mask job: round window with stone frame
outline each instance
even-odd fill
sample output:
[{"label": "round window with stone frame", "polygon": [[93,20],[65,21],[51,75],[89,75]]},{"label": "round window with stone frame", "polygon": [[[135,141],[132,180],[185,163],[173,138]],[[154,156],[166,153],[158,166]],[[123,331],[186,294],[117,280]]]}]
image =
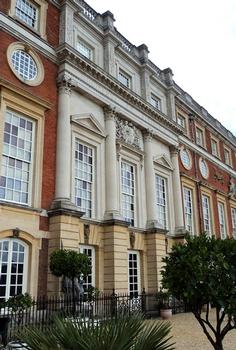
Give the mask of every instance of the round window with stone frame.
[{"label": "round window with stone frame", "polygon": [[180,158],[183,165],[187,170],[190,170],[192,166],[192,161],[190,152],[186,148],[182,148],[180,151]]},{"label": "round window with stone frame", "polygon": [[208,178],[209,174],[208,166],[206,161],[202,158],[200,158],[199,161],[199,166],[202,177],[206,179]]},{"label": "round window with stone frame", "polygon": [[44,78],[44,68],[40,58],[29,46],[23,43],[19,42],[15,42],[8,46],[7,55],[8,63],[12,71],[16,76],[20,80],[26,84],[32,86],[36,86],[41,84]]}]

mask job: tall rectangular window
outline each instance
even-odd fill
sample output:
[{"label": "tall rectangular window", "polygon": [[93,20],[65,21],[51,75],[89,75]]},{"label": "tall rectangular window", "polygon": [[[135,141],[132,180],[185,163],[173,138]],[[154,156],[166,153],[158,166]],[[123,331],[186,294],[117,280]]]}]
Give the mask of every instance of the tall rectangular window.
[{"label": "tall rectangular window", "polygon": [[211,218],[210,201],[208,196],[204,195],[202,195],[202,200],[203,216],[204,230],[210,237],[212,234],[212,229]]},{"label": "tall rectangular window", "polygon": [[1,171],[0,184],[0,199],[21,204],[30,204],[30,194],[32,171],[32,164],[34,129],[34,122],[23,116],[7,110],[6,114],[4,128],[4,134],[3,147]]},{"label": "tall rectangular window", "polygon": [[81,55],[82,54],[85,57],[89,59],[90,60],[92,60],[93,56],[93,52],[91,48],[83,42],[81,41],[80,40],[77,44],[77,49]]},{"label": "tall rectangular window", "polygon": [[185,221],[185,227],[189,232],[190,234],[194,234],[194,230],[193,215],[193,207],[192,194],[192,190],[188,188],[184,187],[184,203]]},{"label": "tall rectangular window", "polygon": [[119,70],[118,79],[123,85],[129,88],[131,87],[131,80],[130,76],[123,71],[124,70]]},{"label": "tall rectangular window", "polygon": [[157,209],[157,214],[158,222],[161,226],[162,228],[166,229],[168,225],[167,224],[167,201],[166,184],[166,179],[158,175],[156,175],[156,191]]},{"label": "tall rectangular window", "polygon": [[233,232],[233,236],[236,240],[236,210],[235,208],[231,208],[232,225]]},{"label": "tall rectangular window", "polygon": [[161,108],[161,100],[153,94],[151,94],[151,103],[156,109],[160,110]]},{"label": "tall rectangular window", "polygon": [[197,127],[196,128],[196,141],[197,145],[199,145],[203,147],[204,146],[204,142],[203,131]]},{"label": "tall rectangular window", "polygon": [[186,121],[184,117],[182,115],[178,114],[177,117],[177,124],[183,128],[185,129],[186,127]]},{"label": "tall rectangular window", "polygon": [[130,296],[132,298],[137,298],[139,294],[140,290],[140,259],[139,252],[133,251],[129,251],[128,254],[128,261],[129,265],[128,272],[129,283],[128,284]]},{"label": "tall rectangular window", "polygon": [[39,28],[38,27],[38,17],[39,9],[32,1],[26,0],[16,0],[15,15],[24,22],[31,27],[35,29]]},{"label": "tall rectangular window", "polygon": [[92,194],[94,171],[94,164],[93,149],[84,144],[80,142],[76,138],[75,145],[75,204],[79,207],[81,211],[85,212],[85,215],[90,218],[92,217]]},{"label": "tall rectangular window", "polygon": [[122,214],[125,219],[125,220],[129,222],[131,226],[134,226],[135,222],[135,177],[134,170],[135,172],[134,166],[124,162],[122,162],[121,165],[121,177],[122,199]]},{"label": "tall rectangular window", "polygon": [[216,141],[213,139],[211,139],[211,143],[212,155],[216,156],[217,158],[218,156],[218,146],[217,141]]},{"label": "tall rectangular window", "polygon": [[91,287],[95,287],[95,251],[94,247],[90,246],[80,246],[80,253],[82,253],[88,256],[90,263],[90,270],[87,276],[84,280],[83,286],[84,288],[85,294]]},{"label": "tall rectangular window", "polygon": [[222,239],[226,239],[227,235],[226,232],[226,226],[225,215],[225,211],[224,204],[220,202],[218,202],[218,212],[219,218],[220,230],[220,234]]},{"label": "tall rectangular window", "polygon": [[230,151],[228,149],[224,149],[225,163],[226,164],[230,166],[231,166],[231,162]]}]

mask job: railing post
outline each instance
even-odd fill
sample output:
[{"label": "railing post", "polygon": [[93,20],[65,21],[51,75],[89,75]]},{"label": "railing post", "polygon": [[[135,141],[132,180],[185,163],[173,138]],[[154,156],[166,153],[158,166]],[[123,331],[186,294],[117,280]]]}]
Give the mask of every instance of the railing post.
[{"label": "railing post", "polygon": [[143,290],[141,294],[141,305],[142,311],[145,315],[146,313],[146,295],[145,288],[143,288]]},{"label": "railing post", "polygon": [[113,287],[113,291],[111,295],[111,315],[112,317],[116,317],[117,315],[117,293],[116,295],[115,290]]}]

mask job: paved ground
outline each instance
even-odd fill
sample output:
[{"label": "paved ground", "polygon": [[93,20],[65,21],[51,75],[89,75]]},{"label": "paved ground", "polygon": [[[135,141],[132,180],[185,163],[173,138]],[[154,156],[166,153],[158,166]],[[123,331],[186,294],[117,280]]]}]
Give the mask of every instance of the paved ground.
[{"label": "paved ground", "polygon": [[[176,350],[213,350],[213,348],[206,337],[197,321],[191,313],[181,314],[174,315],[171,319],[172,329],[171,333],[173,336],[173,340],[176,344],[175,345]],[[226,336],[224,340],[224,350],[236,350],[236,329],[229,332]],[[212,310],[210,316],[213,321],[214,319],[214,310]]]}]

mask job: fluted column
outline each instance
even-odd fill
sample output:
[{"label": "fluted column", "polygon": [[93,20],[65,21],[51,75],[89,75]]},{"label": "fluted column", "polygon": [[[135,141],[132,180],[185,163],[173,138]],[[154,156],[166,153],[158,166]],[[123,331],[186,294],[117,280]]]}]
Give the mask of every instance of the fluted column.
[{"label": "fluted column", "polygon": [[184,223],[182,193],[181,189],[180,176],[179,168],[178,153],[178,148],[176,147],[171,147],[170,152],[171,150],[171,158],[173,166],[172,182],[173,184],[173,197],[175,217],[175,232],[176,234],[180,234],[185,232]]},{"label": "fluted column", "polygon": [[105,121],[106,133],[105,158],[105,167],[106,189],[106,206],[105,219],[115,219],[120,220],[121,216],[119,212],[118,191],[118,176],[117,167],[116,144],[116,131],[115,110],[109,106],[104,108]]},{"label": "fluted column", "polygon": [[56,181],[55,202],[70,202],[70,195],[71,173],[71,137],[70,114],[70,105],[71,85],[70,80],[63,80],[59,83],[58,92],[59,95],[58,100],[58,114],[57,129],[56,170]]},{"label": "fluted column", "polygon": [[155,179],[155,175],[153,161],[153,153],[152,138],[152,134],[147,132],[144,136],[144,140],[145,162],[145,175],[146,191],[146,195],[147,217],[147,228],[154,228],[158,227],[157,216],[156,193]]}]

